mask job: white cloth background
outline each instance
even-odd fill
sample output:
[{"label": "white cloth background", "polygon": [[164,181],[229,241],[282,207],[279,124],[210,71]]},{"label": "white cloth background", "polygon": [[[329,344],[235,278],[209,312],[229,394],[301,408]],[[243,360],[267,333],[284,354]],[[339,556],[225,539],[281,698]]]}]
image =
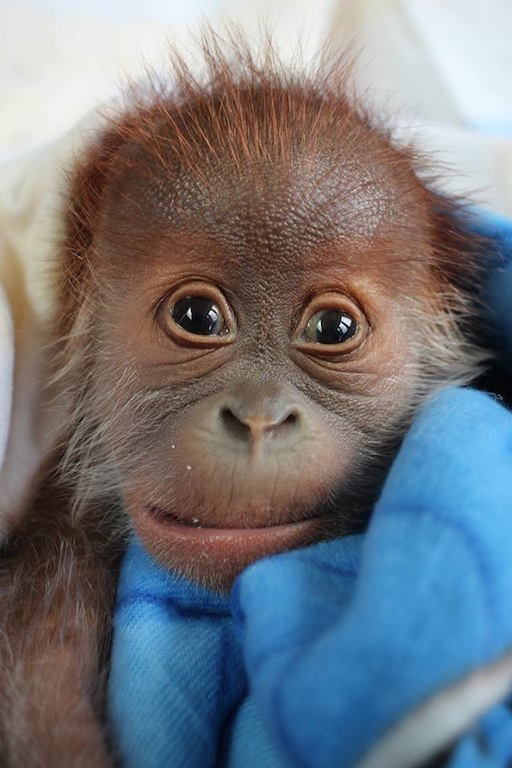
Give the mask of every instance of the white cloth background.
[{"label": "white cloth background", "polygon": [[91,108],[116,94],[126,75],[139,76],[145,61],[164,67],[166,38],[189,44],[188,32],[202,19],[218,23],[223,19],[236,19],[256,36],[262,20],[274,31],[280,47],[292,50],[299,30],[307,53],[314,51],[330,32],[334,45],[344,47],[349,40],[360,53],[359,80],[368,87],[372,99],[409,129],[415,126],[415,135],[425,148],[434,150],[438,159],[455,167],[447,186],[457,191],[476,193],[476,199],[501,212],[512,216],[512,3],[507,0],[253,0],[110,0],[0,0],[0,160],[59,136]]}]

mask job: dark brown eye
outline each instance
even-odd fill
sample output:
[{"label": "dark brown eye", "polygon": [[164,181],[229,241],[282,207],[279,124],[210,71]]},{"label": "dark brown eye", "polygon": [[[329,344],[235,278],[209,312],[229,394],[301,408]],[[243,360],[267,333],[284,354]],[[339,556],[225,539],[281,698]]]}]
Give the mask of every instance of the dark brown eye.
[{"label": "dark brown eye", "polygon": [[222,312],[218,305],[208,297],[198,296],[185,296],[177,301],[171,308],[171,312],[172,318],[176,324],[189,333],[202,336],[211,336],[220,335],[226,332],[226,325],[223,318]]},{"label": "dark brown eye", "polygon": [[327,291],[313,297],[304,307],[294,334],[293,343],[294,347],[304,353],[320,359],[329,358],[343,360],[348,355],[358,350],[370,333],[370,325],[361,304],[351,294],[335,291]]},{"label": "dark brown eye", "polygon": [[304,341],[320,344],[329,345],[341,344],[354,336],[358,329],[357,323],[353,316],[347,312],[336,308],[332,308],[319,311],[313,315],[307,323],[303,334]]},{"label": "dark brown eye", "polygon": [[234,314],[222,291],[211,283],[200,280],[192,280],[180,286],[161,301],[158,311],[159,324],[176,343],[186,346],[209,348],[215,348],[232,342],[236,335],[236,322]]}]

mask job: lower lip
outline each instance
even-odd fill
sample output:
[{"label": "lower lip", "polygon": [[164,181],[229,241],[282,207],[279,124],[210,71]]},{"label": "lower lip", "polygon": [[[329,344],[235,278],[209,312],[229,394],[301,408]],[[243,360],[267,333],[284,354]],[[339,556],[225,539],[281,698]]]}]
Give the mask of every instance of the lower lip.
[{"label": "lower lip", "polygon": [[187,545],[188,552],[192,548],[200,552],[218,552],[227,558],[232,553],[243,552],[246,556],[251,554],[254,558],[287,550],[311,543],[319,538],[318,534],[322,524],[319,517],[297,522],[274,526],[259,528],[221,528],[197,527],[183,524],[170,517],[160,518],[150,512],[148,516],[159,529],[162,536],[168,537]]}]

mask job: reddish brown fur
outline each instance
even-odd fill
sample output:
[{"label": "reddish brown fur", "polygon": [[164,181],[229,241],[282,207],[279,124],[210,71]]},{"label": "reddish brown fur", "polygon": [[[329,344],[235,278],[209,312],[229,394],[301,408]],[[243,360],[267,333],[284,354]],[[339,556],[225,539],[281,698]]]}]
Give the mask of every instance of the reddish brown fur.
[{"label": "reddish brown fur", "polygon": [[[368,492],[357,478],[350,493],[362,492],[367,507],[374,498],[401,434],[423,398],[450,382],[468,382],[479,370],[485,356],[468,335],[468,322],[475,312],[475,300],[468,291],[478,274],[474,242],[464,234],[462,209],[418,180],[418,164],[411,149],[394,147],[386,129],[374,123],[350,95],[344,64],[310,75],[285,73],[270,50],[261,68],[244,48],[227,57],[211,39],[203,52],[209,69],[198,83],[177,58],[169,92],[159,86],[132,94],[129,108],[111,120],[108,128],[75,166],[70,176],[67,234],[62,246],[60,314],[55,333],[56,349],[54,378],[69,406],[70,426],[64,445],[32,503],[25,524],[13,538],[4,557],[1,587],[2,608],[0,754],[4,766],[103,766],[107,759],[96,722],[101,719],[103,674],[118,559],[130,528],[121,500],[126,490],[121,482],[145,453],[165,409],[150,412],[150,395],[156,400],[157,388],[136,389],[142,358],[135,365],[127,353],[126,367],[115,374],[98,361],[109,338],[97,317],[117,303],[117,275],[129,267],[103,255],[129,233],[133,242],[156,242],[180,210],[174,207],[159,220],[159,193],[165,202],[193,184],[203,196],[219,183],[236,186],[253,177],[280,186],[283,176],[311,184],[306,191],[295,180],[298,208],[310,231],[324,208],[309,197],[325,184],[324,165],[337,156],[347,192],[341,201],[336,187],[324,204],[328,215],[336,205],[347,206],[341,240],[349,261],[364,251],[369,275],[380,271],[385,290],[396,291],[397,275],[408,275],[416,293],[402,296],[404,318],[420,313],[421,321],[409,331],[414,360],[404,367],[404,389],[391,390],[388,420],[374,427],[371,417],[358,416],[366,436],[354,449],[363,467],[374,467],[375,481]],[[143,467],[150,480],[147,499],[161,501],[162,485],[151,473],[158,473],[156,453]],[[329,409],[335,396],[335,364],[325,366],[329,386],[314,407]],[[137,442],[125,415],[147,414],[147,434]],[[124,454],[118,445],[134,436],[134,458]],[[232,572],[216,583],[225,585],[246,562],[242,553]],[[105,400],[114,401],[116,392],[123,404],[105,416]],[[207,237],[219,236],[223,225],[205,222]],[[323,228],[314,246],[322,250],[332,233]],[[153,551],[167,563],[164,544],[151,540]],[[343,531],[361,525],[361,518],[345,521]],[[327,527],[316,532],[319,537],[343,532]],[[263,366],[267,352],[262,342],[256,353]],[[254,227],[270,226],[262,213]],[[95,389],[104,376],[109,392]],[[385,370],[383,377],[392,388],[394,377]],[[141,188],[154,191],[140,201]],[[221,383],[205,399],[217,397]],[[376,403],[382,403],[383,392],[376,393]],[[371,382],[374,370],[364,373]],[[327,497],[337,490],[327,486]]]},{"label": "reddish brown fur", "polygon": [[118,550],[109,536],[105,510],[96,516],[91,508],[87,520],[79,527],[73,526],[65,510],[69,505],[69,491],[57,485],[51,474],[34,499],[25,524],[14,536],[4,554],[1,571],[1,662],[2,698],[0,706],[0,752],[2,765],[20,767],[58,766],[99,767],[110,764],[97,724],[103,713],[103,696]]}]

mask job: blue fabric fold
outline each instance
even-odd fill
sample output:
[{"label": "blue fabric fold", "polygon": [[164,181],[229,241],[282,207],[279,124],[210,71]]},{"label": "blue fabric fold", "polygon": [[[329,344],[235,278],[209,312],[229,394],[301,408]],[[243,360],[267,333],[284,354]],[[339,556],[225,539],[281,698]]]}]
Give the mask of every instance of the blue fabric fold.
[{"label": "blue fabric fold", "polygon": [[[512,482],[512,415],[486,395],[468,390],[449,390],[440,395],[416,420],[391,471],[366,536],[355,541],[335,541],[253,565],[238,581],[235,592],[238,617],[242,624],[246,664],[255,697],[260,701],[278,741],[296,766],[351,766],[405,714],[440,689],[512,648]],[[358,544],[361,558],[357,576],[350,568]],[[279,599],[273,598],[277,580],[281,583]],[[347,600],[347,579],[352,583]]]},{"label": "blue fabric fold", "polygon": [[[435,397],[417,416],[392,467],[367,532],[258,561],[239,576],[230,598],[202,589],[160,568],[134,539],[123,563],[116,610],[108,704],[113,734],[126,768],[202,767],[237,768],[348,768],[355,765],[420,704],[512,650],[512,414],[491,396],[470,389],[449,389]],[[496,703],[453,746],[448,768],[507,768],[512,760],[512,713],[509,700]],[[512,289],[512,272],[502,266],[485,287],[503,343],[512,345],[511,309],[507,297]],[[512,231],[500,220],[486,222],[502,252],[512,251]]]},{"label": "blue fabric fold", "polygon": [[215,765],[220,727],[240,700],[245,684],[241,655],[230,613],[228,599],[187,583],[156,565],[135,540],[125,556],[118,592],[113,653],[109,686],[112,718],[117,731],[116,737],[127,764],[155,768],[163,766],[183,767]]}]

